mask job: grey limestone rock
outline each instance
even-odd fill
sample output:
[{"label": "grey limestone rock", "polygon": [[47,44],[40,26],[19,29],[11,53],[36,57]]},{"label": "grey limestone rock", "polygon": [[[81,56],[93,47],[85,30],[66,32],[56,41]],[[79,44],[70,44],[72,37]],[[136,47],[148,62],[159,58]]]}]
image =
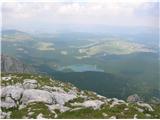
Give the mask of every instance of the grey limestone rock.
[{"label": "grey limestone rock", "polygon": [[127,102],[132,103],[138,102],[141,101],[140,97],[136,94],[132,94],[134,95],[130,95],[127,99]]},{"label": "grey limestone rock", "polygon": [[23,104],[28,104],[30,102],[36,102],[34,101],[39,102],[43,102],[49,104],[54,104],[55,102],[53,96],[50,92],[42,90],[34,89],[26,89],[24,92],[21,100]]},{"label": "grey limestone rock", "polygon": [[34,89],[38,87],[38,82],[36,80],[32,79],[25,79],[23,83],[24,90],[25,89]]}]

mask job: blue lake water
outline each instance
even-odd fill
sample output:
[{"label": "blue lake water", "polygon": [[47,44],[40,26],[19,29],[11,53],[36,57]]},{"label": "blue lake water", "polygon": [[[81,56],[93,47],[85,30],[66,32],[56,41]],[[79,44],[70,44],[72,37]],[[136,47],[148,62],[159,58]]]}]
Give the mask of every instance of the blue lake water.
[{"label": "blue lake water", "polygon": [[103,72],[105,71],[96,67],[98,66],[94,65],[82,64],[74,64],[76,65],[71,65],[62,67],[58,69],[58,70],[62,71],[66,69],[70,69],[76,72],[80,72],[89,71],[96,71]]}]

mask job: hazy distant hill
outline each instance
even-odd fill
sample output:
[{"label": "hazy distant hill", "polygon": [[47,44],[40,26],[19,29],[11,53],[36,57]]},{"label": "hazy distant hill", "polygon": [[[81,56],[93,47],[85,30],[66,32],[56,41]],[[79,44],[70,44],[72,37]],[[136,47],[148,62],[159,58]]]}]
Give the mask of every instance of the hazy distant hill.
[{"label": "hazy distant hill", "polygon": [[4,29],[6,30],[2,30],[2,34],[4,35],[8,35],[19,34],[26,34],[26,33],[18,30],[12,29]]},{"label": "hazy distant hill", "polygon": [[33,37],[27,33],[17,30],[10,29],[8,30],[2,30],[2,41],[8,41],[12,42],[17,41],[32,40],[33,40]]}]

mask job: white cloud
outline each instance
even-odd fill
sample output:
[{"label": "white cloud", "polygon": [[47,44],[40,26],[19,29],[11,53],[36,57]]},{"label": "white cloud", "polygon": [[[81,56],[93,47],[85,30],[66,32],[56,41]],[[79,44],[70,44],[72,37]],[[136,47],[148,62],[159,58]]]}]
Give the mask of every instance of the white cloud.
[{"label": "white cloud", "polygon": [[[8,27],[23,26],[28,26],[24,24],[32,25],[36,27],[41,24],[44,25],[49,26],[49,24],[53,25],[62,24],[83,24],[81,25],[96,24],[110,25],[119,26],[152,26],[152,28],[155,24],[155,18],[158,16],[148,15],[144,16],[142,15],[149,11],[147,10],[153,9],[154,5],[152,3],[148,3],[141,0],[141,2],[103,2],[105,1],[99,2],[95,1],[91,2],[88,0],[88,2],[73,2],[69,3],[59,2],[50,3],[52,2],[46,3],[4,3],[2,6],[2,13],[3,25]],[[142,12],[140,16],[138,12]]]}]

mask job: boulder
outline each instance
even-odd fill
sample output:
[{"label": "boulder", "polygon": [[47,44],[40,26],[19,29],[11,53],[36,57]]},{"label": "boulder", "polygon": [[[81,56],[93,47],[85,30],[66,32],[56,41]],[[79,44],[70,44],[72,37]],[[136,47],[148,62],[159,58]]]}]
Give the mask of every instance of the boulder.
[{"label": "boulder", "polygon": [[155,111],[153,109],[149,104],[145,103],[140,103],[138,102],[137,104],[138,106],[146,108],[148,111]]},{"label": "boulder", "polygon": [[23,104],[26,104],[30,102],[41,102],[49,104],[54,104],[55,102],[53,96],[50,92],[42,90],[34,89],[26,89],[24,92],[21,100]]},{"label": "boulder", "polygon": [[127,102],[132,103],[138,102],[141,101],[140,97],[136,94],[132,94],[134,95],[130,95],[127,99]]},{"label": "boulder", "polygon": [[140,113],[144,112],[144,110],[140,108],[136,108],[138,112],[142,112]]},{"label": "boulder", "polygon": [[56,86],[53,87],[45,85],[45,86],[42,87],[42,89],[50,92],[54,91],[66,93],[65,92],[61,87],[54,87]]},{"label": "boulder", "polygon": [[54,97],[56,101],[56,103],[61,104],[59,105],[64,105],[66,101],[67,103],[68,101],[73,99],[77,97],[76,96],[72,94],[65,93],[59,92],[52,92],[52,94]]},{"label": "boulder", "polygon": [[12,85],[5,87],[1,88],[1,107],[4,108],[9,109],[10,108],[17,107],[22,96],[24,89],[20,87],[15,85],[16,86],[10,86]]},{"label": "boulder", "polygon": [[110,108],[115,107],[113,106],[119,105],[119,103],[115,101],[114,100],[110,106]]},{"label": "boulder", "polygon": [[2,108],[9,109],[9,108],[13,108],[17,107],[17,106],[14,101],[7,102],[5,101],[1,101],[1,104],[0,104]]},{"label": "boulder", "polygon": [[24,79],[23,82],[24,80],[23,85],[23,87],[26,89],[34,89],[38,87],[38,82],[36,80],[32,79]]},{"label": "boulder", "polygon": [[128,111],[130,109],[128,108],[124,108],[125,111]]},{"label": "boulder", "polygon": [[36,117],[36,119],[46,119],[44,118],[42,113],[41,113],[37,115],[39,116]]},{"label": "boulder", "polygon": [[116,119],[116,116],[112,116],[108,119]]},{"label": "boulder", "polygon": [[2,79],[3,81],[7,81],[11,80],[11,77],[9,76],[7,77],[2,77]]},{"label": "boulder", "polygon": [[137,114],[135,114],[134,117],[134,119],[137,119]]},{"label": "boulder", "polygon": [[101,114],[105,117],[109,116],[107,115],[109,114],[103,113]]},{"label": "boulder", "polygon": [[15,100],[19,100],[21,97],[23,93],[24,89],[19,87],[20,86],[6,86],[8,87],[3,87],[1,90],[1,97],[3,97],[5,99],[8,97]]},{"label": "boulder", "polygon": [[7,117],[7,113],[4,112],[0,112],[0,119],[5,119]]},{"label": "boulder", "polygon": [[151,117],[151,115],[146,113],[145,116],[147,117]]},{"label": "boulder", "polygon": [[6,112],[8,113],[0,111],[0,119],[9,119],[11,114],[11,112]]},{"label": "boulder", "polygon": [[114,107],[114,106],[122,104],[126,104],[126,102],[122,100],[118,100],[117,98],[114,98],[110,101],[112,101],[112,105],[111,103],[110,107]]},{"label": "boulder", "polygon": [[92,107],[95,111],[95,109],[99,109],[103,103],[102,101],[98,100],[87,100],[89,101],[85,101],[82,105],[85,107]]},{"label": "boulder", "polygon": [[70,110],[70,108],[62,105],[56,104],[54,105],[48,105],[48,107],[50,111],[55,111],[53,110],[57,109],[61,112],[65,112],[69,110]]}]

